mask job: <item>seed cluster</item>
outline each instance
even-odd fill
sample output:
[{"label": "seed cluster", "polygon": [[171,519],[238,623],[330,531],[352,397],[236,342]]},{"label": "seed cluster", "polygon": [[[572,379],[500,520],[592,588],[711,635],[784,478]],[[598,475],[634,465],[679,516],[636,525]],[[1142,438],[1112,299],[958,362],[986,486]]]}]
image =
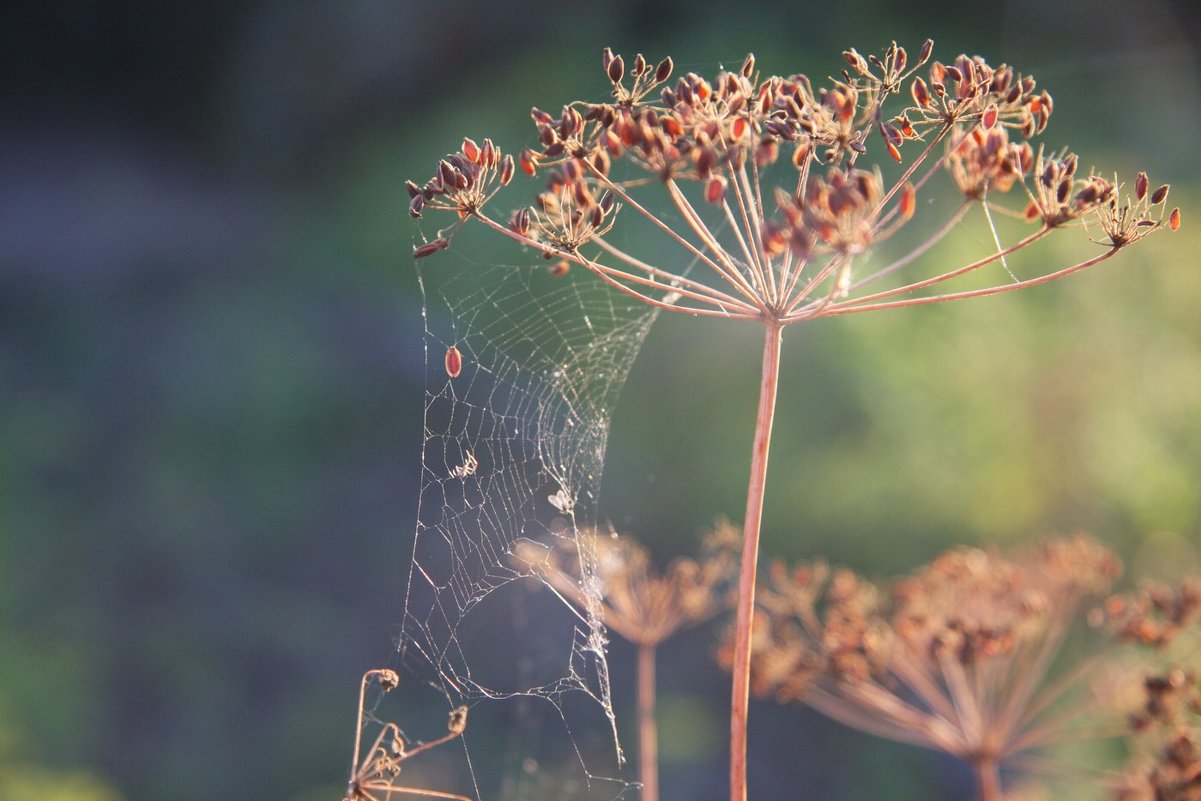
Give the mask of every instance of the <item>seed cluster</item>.
[{"label": "seed cluster", "polygon": [[581,590],[580,551],[584,551],[596,566],[595,580],[603,601],[603,618],[606,625],[631,643],[656,645],[680,630],[708,619],[729,606],[731,585],[737,570],[736,552],[740,539],[738,530],[727,521],[721,521],[705,538],[702,557],[698,559],[680,558],[673,561],[660,574],[654,571],[648,551],[633,538],[599,532],[588,532],[551,550],[529,541],[520,542],[515,551],[515,564],[530,570],[581,607],[588,603]]},{"label": "seed cluster", "polygon": [[[533,107],[536,142],[512,159],[486,139],[481,147],[470,139],[439,163],[433,177],[423,185],[408,182],[413,216],[431,208],[453,212],[458,220],[413,251],[421,259],[447,247],[462,222],[473,218],[546,256],[583,266],[620,291],[661,309],[785,325],[816,317],[984,295],[1040,283],[1095,264],[1157,229],[1180,227],[1179,209],[1165,212],[1166,186],[1151,193],[1141,172],[1131,201],[1120,203],[1118,180],[1078,172],[1078,157],[1065,151],[1052,156],[1030,142],[1045,131],[1053,110],[1053,99],[1030,75],[962,53],[947,64],[933,59],[933,42],[927,40],[913,59],[895,41],[879,56],[846,49],[841,76],[820,87],[803,74],[763,76],[749,54],[737,69],[720,71],[711,80],[691,71],[674,78],[670,57],[654,65],[639,53],[630,62],[606,48],[601,63],[612,97],[606,102],[569,101],[557,114]],[[854,263],[916,216],[918,192],[944,168],[968,202],[990,202],[1020,186],[1027,199],[1010,213],[1040,227],[1035,234],[967,266],[857,297],[855,291],[899,270],[942,238],[963,216],[957,212],[909,254],[864,279],[853,279]],[[911,294],[993,263],[1058,229],[1092,220],[1100,226],[1110,250],[1077,265],[989,288],[930,295]],[[615,247],[607,239],[623,209],[644,217],[708,269],[699,278],[659,267]],[[487,215],[484,204],[519,171],[546,181],[533,202],[499,221]],[[649,194],[659,183],[675,213],[670,223],[633,194]],[[886,182],[884,165],[907,162],[904,153],[914,141],[922,146],[897,179]],[[912,103],[892,113],[884,110],[889,101]],[[877,147],[884,160],[867,163]]]},{"label": "seed cluster", "polygon": [[948,552],[914,574],[881,587],[846,570],[833,570],[821,561],[788,569],[776,563],[760,593],[752,660],[753,689],[759,694],[809,704],[844,722],[906,742],[920,743],[967,759],[1004,756],[1048,744],[1064,733],[1041,715],[1066,688],[1050,686],[1039,692],[1054,655],[1085,601],[1106,592],[1121,570],[1115,556],[1091,539],[1081,536],[1046,542],[1037,552],[1009,559],[992,550],[963,548]]}]

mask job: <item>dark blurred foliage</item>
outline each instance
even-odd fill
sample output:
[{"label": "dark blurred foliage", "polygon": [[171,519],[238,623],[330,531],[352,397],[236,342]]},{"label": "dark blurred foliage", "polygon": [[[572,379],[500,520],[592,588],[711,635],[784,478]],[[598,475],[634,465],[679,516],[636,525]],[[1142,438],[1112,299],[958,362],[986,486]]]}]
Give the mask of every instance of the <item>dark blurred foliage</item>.
[{"label": "dark blurred foliage", "polygon": [[[513,0],[147,3],[82,1],[4,4],[0,17],[0,793],[5,798],[337,798],[345,770],[359,673],[388,657],[401,608],[420,462],[423,353],[403,178],[419,177],[464,134],[491,135],[513,150],[532,138],[526,110],[600,93],[599,50],[607,44],[706,72],[755,50],[765,71],[836,71],[840,50],[935,38],[944,57],[964,49],[1032,71],[1058,98],[1051,136],[1094,162],[1172,180],[1189,228],[1029,301],[900,314],[789,333],[764,547],[791,557],[822,551],[868,572],[910,569],[956,539],[1023,538],[1084,525],[1152,568],[1197,558],[1201,465],[1198,293],[1198,6],[1192,2],[934,3],[920,9],[866,0],[838,4]],[[652,335],[616,417],[605,514],[668,557],[718,514],[741,514],[759,334],[666,319]],[[814,798],[965,798],[965,777],[933,757],[866,741],[811,714],[762,704],[752,711],[752,795],[782,798],[780,787],[807,786]],[[713,630],[688,635],[664,669],[665,797],[721,798],[724,677],[707,663]],[[629,654],[616,646],[614,673],[629,679]]]}]

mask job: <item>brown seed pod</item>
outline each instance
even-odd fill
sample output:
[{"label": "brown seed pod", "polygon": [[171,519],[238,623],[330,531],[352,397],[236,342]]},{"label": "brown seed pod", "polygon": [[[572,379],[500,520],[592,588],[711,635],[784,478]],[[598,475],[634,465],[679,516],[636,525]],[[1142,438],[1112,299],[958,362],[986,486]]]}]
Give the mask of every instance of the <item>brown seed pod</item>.
[{"label": "brown seed pod", "polygon": [[449,240],[442,237],[436,239],[415,248],[413,252],[413,258],[416,259],[424,258],[440,250],[446,249],[449,245]]},{"label": "brown seed pod", "polygon": [[740,74],[745,78],[750,78],[754,71],[755,63],[755,57],[753,53],[748,53],[740,69]]},{"label": "brown seed pod", "polygon": [[524,173],[531,176],[535,175],[536,169],[536,154],[529,148],[524,148],[519,157],[519,166]]},{"label": "brown seed pod", "polygon": [[1151,205],[1158,205],[1164,202],[1168,196],[1170,185],[1165,184],[1157,188],[1151,196]]},{"label": "brown seed pod", "polygon": [[724,196],[726,188],[726,181],[724,177],[720,176],[712,176],[706,184],[705,196],[707,202],[716,205],[720,203]]},{"label": "brown seed pod", "polygon": [[1173,209],[1169,217],[1169,226],[1170,230],[1175,231],[1179,230],[1181,223],[1181,215],[1179,207]]},{"label": "brown seed pod", "polygon": [[908,220],[913,217],[916,210],[916,190],[912,184],[906,183],[903,189],[899,203],[899,208],[902,219]]},{"label": "brown seed pod", "polygon": [[481,154],[480,146],[470,138],[465,137],[463,141],[461,150],[464,156],[473,163],[479,163]]},{"label": "brown seed pod", "polygon": [[985,129],[992,129],[996,124],[998,116],[998,109],[995,103],[991,103],[985,110],[981,119],[982,124]]},{"label": "brown seed pod", "polygon": [[444,361],[444,365],[447,375],[451,378],[457,378],[461,373],[463,365],[462,356],[460,352],[456,346],[452,345],[447,349]]},{"label": "brown seed pod", "polygon": [[930,95],[929,90],[924,80],[919,76],[915,76],[911,86],[911,93],[916,104],[923,108],[929,108],[930,104]]},{"label": "brown seed pod", "polygon": [[611,82],[616,85],[620,82],[624,74],[624,63],[621,56],[615,56],[609,63],[607,67],[607,74]]},{"label": "brown seed pod", "polygon": [[1136,177],[1135,188],[1136,199],[1141,201],[1147,194],[1149,187],[1149,181],[1146,173],[1140,171]]},{"label": "brown seed pod", "polygon": [[925,63],[929,58],[932,53],[934,42],[932,39],[927,39],[923,44],[919,54],[919,63]]},{"label": "brown seed pod", "polygon": [[658,65],[655,72],[655,83],[661,83],[667,80],[670,76],[673,69],[673,63],[670,57],[666,57]]}]

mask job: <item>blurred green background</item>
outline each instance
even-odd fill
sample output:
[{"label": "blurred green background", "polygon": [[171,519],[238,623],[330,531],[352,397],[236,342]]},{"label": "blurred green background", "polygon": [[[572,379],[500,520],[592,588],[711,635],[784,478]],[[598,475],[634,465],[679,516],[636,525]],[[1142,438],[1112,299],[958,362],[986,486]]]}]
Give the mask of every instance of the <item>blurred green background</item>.
[{"label": "blurred green background", "polygon": [[[970,303],[830,320],[788,332],[765,517],[764,552],[792,559],[820,554],[874,576],[911,570],[955,542],[1016,542],[1084,528],[1119,551],[1132,574],[1167,576],[1201,567],[1201,172],[1197,5],[1181,0],[894,4],[867,0],[838,4],[514,0],[144,3],[5,4],[0,23],[0,799],[336,799],[342,793],[358,676],[387,657],[399,622],[417,497],[423,382],[422,329],[403,179],[419,179],[467,133],[515,151],[534,139],[527,108],[604,95],[599,53],[606,44],[708,74],[754,50],[764,72],[837,73],[845,46],[873,53],[895,38],[914,50],[929,35],[943,59],[965,50],[1033,73],[1057,100],[1046,142],[1071,145],[1085,164],[1171,182],[1186,225],[1177,235],[1159,234],[1094,271],[1032,292]],[[720,515],[741,516],[761,340],[757,328],[662,317],[652,331],[614,417],[601,515],[666,557],[694,550],[696,532]],[[759,702],[752,710],[752,796],[845,799],[963,799],[973,794],[966,770],[934,755],[878,742],[798,710]],[[663,665],[664,798],[722,798],[725,676],[706,662],[716,634],[710,627],[683,636]],[[940,253],[963,261],[992,247],[983,220],[973,216]],[[630,651],[614,645],[618,716],[632,710]],[[1089,249],[1081,236],[1039,252],[1058,263]]]}]

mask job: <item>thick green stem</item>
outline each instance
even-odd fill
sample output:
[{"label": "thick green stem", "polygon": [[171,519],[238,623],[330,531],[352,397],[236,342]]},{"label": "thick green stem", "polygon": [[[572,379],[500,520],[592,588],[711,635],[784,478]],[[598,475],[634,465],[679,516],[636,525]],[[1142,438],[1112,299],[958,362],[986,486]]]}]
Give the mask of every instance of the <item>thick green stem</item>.
[{"label": "thick green stem", "polygon": [[782,327],[777,321],[767,323],[763,356],[759,404],[752,452],[739,580],[739,597],[736,615],[732,675],[730,762],[730,801],[746,801],[746,745],[750,679],[751,631],[753,616],[760,530],[769,447],[776,402],[779,371]]},{"label": "thick green stem", "polygon": [[637,676],[638,724],[639,729],[640,775],[642,786],[642,801],[658,801],[658,768],[657,729],[655,716],[656,694],[656,644],[643,643],[638,646]]}]

